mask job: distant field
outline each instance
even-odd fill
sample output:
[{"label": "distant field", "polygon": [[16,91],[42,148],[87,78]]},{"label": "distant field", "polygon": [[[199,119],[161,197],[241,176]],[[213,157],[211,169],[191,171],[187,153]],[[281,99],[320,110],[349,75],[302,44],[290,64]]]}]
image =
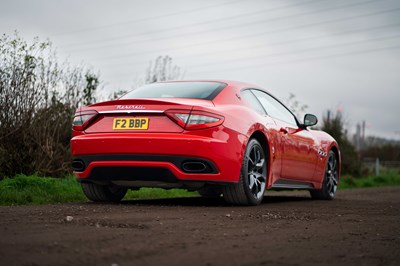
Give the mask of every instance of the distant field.
[{"label": "distant field", "polygon": [[380,176],[376,176],[358,177],[357,178],[350,176],[346,175],[342,176],[340,182],[339,189],[362,188],[374,187],[391,186],[400,186],[400,170],[392,169],[383,170]]},{"label": "distant field", "polygon": [[[87,200],[83,193],[79,184],[72,175],[59,179],[48,177],[44,177],[19,175],[12,178],[6,178],[0,182],[0,205],[29,205],[48,204],[74,202],[86,202]],[[389,170],[382,172],[380,177],[371,176],[359,178],[355,178],[351,176],[343,175],[338,189],[362,188],[369,187],[392,186],[400,186],[400,174],[399,170]],[[129,191],[124,199],[148,199],[161,198],[184,197],[193,197],[199,194],[195,192],[190,192],[180,189],[167,190],[154,188],[143,188],[138,191]]]}]

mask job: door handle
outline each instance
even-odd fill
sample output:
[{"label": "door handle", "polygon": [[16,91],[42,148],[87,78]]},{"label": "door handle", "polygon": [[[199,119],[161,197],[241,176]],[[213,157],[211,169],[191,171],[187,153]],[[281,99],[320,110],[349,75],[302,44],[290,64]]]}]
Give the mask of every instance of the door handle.
[{"label": "door handle", "polygon": [[287,128],[282,128],[284,127],[280,128],[280,132],[284,134],[288,134],[288,132]]}]

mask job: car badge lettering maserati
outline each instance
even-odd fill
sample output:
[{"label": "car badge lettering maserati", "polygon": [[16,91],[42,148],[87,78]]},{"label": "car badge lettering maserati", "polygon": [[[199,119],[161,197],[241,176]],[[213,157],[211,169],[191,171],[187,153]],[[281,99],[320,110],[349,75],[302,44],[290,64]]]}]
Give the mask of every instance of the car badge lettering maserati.
[{"label": "car badge lettering maserati", "polygon": [[140,109],[145,109],[145,106],[141,105],[116,105],[115,108],[119,110],[125,110]]}]

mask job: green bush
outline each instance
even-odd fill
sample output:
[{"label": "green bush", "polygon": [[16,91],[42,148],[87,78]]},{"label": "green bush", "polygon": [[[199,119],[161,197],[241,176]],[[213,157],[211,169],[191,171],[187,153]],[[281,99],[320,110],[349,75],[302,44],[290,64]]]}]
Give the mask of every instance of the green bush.
[{"label": "green bush", "polygon": [[338,143],[341,154],[342,163],[341,166],[341,170],[343,174],[351,175],[356,176],[361,176],[361,164],[358,153],[355,148],[346,137],[345,124],[343,116],[341,112],[334,113],[328,110],[327,115],[323,117],[321,129],[331,135]]}]

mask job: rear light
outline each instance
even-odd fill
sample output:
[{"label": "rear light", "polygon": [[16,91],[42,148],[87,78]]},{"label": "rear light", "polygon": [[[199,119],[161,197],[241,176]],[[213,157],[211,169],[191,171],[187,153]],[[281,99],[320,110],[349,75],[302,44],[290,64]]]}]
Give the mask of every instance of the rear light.
[{"label": "rear light", "polygon": [[201,111],[177,110],[169,110],[165,113],[181,127],[188,130],[201,129],[208,128],[220,125],[224,122],[224,117],[219,115],[207,112]]},{"label": "rear light", "polygon": [[74,117],[72,125],[73,126],[73,130],[80,131],[84,130],[84,128],[88,125],[90,121],[94,119],[98,113],[96,111],[92,110],[87,110],[89,111],[77,111]]}]

